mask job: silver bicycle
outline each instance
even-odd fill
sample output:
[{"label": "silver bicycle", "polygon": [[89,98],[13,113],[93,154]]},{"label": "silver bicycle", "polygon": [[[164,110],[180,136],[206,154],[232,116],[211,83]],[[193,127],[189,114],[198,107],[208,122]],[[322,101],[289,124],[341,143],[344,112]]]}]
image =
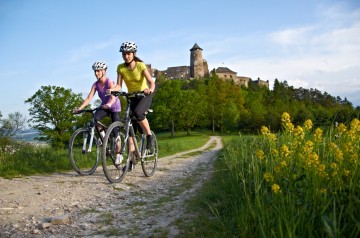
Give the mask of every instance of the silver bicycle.
[{"label": "silver bicycle", "polygon": [[[93,116],[86,126],[78,129],[74,132],[70,140],[69,145],[69,155],[68,153],[69,160],[73,168],[78,174],[83,175],[89,175],[93,174],[96,170],[99,163],[102,150],[101,148],[107,127],[102,123],[98,121],[96,122],[94,118],[96,110],[102,109],[99,107],[92,109],[86,109],[80,110],[74,114],[89,113]],[[108,142],[108,146],[112,145]],[[114,143],[112,146],[115,147]]]}]

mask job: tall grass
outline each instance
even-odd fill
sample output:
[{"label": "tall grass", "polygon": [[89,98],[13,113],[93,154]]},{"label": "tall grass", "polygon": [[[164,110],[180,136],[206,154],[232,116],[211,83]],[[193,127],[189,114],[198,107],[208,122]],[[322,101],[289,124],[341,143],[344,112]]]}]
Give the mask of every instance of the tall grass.
[{"label": "tall grass", "polygon": [[16,151],[13,153],[3,153],[0,158],[0,176],[6,178],[10,178],[36,174],[41,174],[57,172],[64,171],[72,169],[67,156],[67,150],[57,149],[52,148],[44,146],[35,146],[27,143],[23,144],[15,144]]},{"label": "tall grass", "polygon": [[[68,149],[57,149],[45,146],[36,146],[26,143],[16,143],[11,146],[16,149],[14,153],[0,153],[0,177],[9,178],[18,177],[36,174],[42,174],[67,171],[71,171],[72,169],[71,165],[68,159]],[[179,132],[176,137],[171,137],[169,133],[161,133],[157,135],[159,146],[159,156],[160,158],[180,152],[193,149],[198,148],[205,144],[209,137],[206,133],[193,132],[190,136],[186,136],[185,133]],[[101,160],[99,164],[101,167]]]},{"label": "tall grass", "polygon": [[274,134],[266,127],[261,128],[262,136],[241,136],[228,142],[220,158],[216,163],[216,169],[213,179],[206,185],[196,201],[192,203],[191,209],[197,209],[202,219],[196,219],[192,228],[186,228],[184,236],[209,237],[360,237],[360,177],[359,166],[360,138],[360,125],[359,120],[355,119],[347,126],[341,124],[335,128],[321,129],[312,127],[311,121],[307,121],[303,126],[296,126],[292,125],[289,114],[284,114],[282,118],[284,129],[282,133]]}]

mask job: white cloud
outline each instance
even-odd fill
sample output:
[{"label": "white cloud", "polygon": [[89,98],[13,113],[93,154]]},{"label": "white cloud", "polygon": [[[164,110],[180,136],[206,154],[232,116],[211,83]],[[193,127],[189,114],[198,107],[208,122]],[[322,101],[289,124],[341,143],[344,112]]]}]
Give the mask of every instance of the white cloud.
[{"label": "white cloud", "polygon": [[71,63],[79,61],[84,58],[94,55],[99,52],[104,51],[108,48],[114,45],[114,40],[109,40],[111,41],[97,43],[90,45],[92,44],[82,46],[79,48],[74,49],[73,51],[69,52],[69,56],[67,60],[67,63]]},{"label": "white cloud", "polygon": [[283,47],[289,47],[301,45],[306,44],[307,40],[308,40],[308,36],[315,27],[313,26],[309,26],[305,27],[295,28],[282,30],[270,33],[268,36],[269,41],[279,45]]}]

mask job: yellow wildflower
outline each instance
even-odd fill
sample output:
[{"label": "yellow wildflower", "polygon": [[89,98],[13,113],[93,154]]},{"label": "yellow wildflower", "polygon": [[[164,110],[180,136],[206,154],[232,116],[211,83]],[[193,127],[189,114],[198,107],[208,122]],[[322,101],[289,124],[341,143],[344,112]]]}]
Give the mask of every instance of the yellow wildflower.
[{"label": "yellow wildflower", "polygon": [[303,149],[305,153],[309,153],[313,151],[313,149],[314,145],[312,141],[308,140],[309,141],[306,141],[304,146]]},{"label": "yellow wildflower", "polygon": [[310,167],[315,166],[319,164],[319,159],[318,155],[314,152],[312,152],[309,154],[308,155],[305,162],[306,162],[306,165]]},{"label": "yellow wildflower", "polygon": [[355,151],[355,149],[352,143],[348,141],[349,142],[346,142],[342,147],[342,151],[343,149],[344,153],[349,153],[347,154],[354,153]]},{"label": "yellow wildflower", "polygon": [[281,146],[280,151],[281,156],[286,157],[288,157],[290,154],[291,153],[287,145],[286,146],[285,144]]},{"label": "yellow wildflower", "polygon": [[314,141],[317,142],[321,142],[323,138],[323,130],[319,128],[318,127],[315,131],[314,136]]},{"label": "yellow wildflower", "polygon": [[305,129],[309,131],[312,129],[313,125],[312,121],[309,119],[307,119],[304,124]]},{"label": "yellow wildflower", "polygon": [[282,116],[281,121],[285,123],[291,122],[289,113],[285,112],[282,114]]},{"label": "yellow wildflower", "polygon": [[326,165],[322,164],[319,164],[317,167],[317,174],[321,177],[327,177],[327,174],[325,170],[326,170]]},{"label": "yellow wildflower", "polygon": [[281,171],[281,167],[279,166],[275,166],[274,169],[275,172],[278,173]]},{"label": "yellow wildflower", "polygon": [[303,128],[301,126],[297,126],[293,131],[294,135],[295,136],[301,139],[303,139],[305,135]]},{"label": "yellow wildflower", "polygon": [[273,184],[271,187],[273,193],[277,194],[281,192],[280,186],[277,184]]},{"label": "yellow wildflower", "polygon": [[282,124],[285,128],[285,130],[292,132],[294,128],[294,126],[291,121],[290,116],[287,112],[284,112],[282,115],[281,122],[282,120]]},{"label": "yellow wildflower", "polygon": [[343,172],[344,176],[348,177],[350,175],[350,171],[348,170],[344,170]]},{"label": "yellow wildflower", "polygon": [[261,133],[264,135],[268,135],[266,134],[270,133],[270,131],[266,126],[262,126],[261,129]]},{"label": "yellow wildflower", "polygon": [[344,160],[343,156],[343,152],[339,149],[336,151],[335,158],[339,161],[343,161]]},{"label": "yellow wildflower", "polygon": [[261,160],[264,160],[266,156],[265,157],[265,153],[261,150],[257,150],[256,152],[256,156]]},{"label": "yellow wildflower", "polygon": [[265,172],[263,176],[263,178],[264,178],[266,182],[270,183],[274,181],[274,178],[272,174],[268,172]]},{"label": "yellow wildflower", "polygon": [[335,163],[331,163],[330,166],[333,170],[338,170],[338,165]]},{"label": "yellow wildflower", "polygon": [[350,130],[359,131],[360,131],[360,121],[356,118],[355,118],[351,121],[350,126]]},{"label": "yellow wildflower", "polygon": [[331,151],[335,151],[338,147],[335,143],[331,142],[329,142],[328,146],[330,150]]},{"label": "yellow wildflower", "polygon": [[284,124],[285,128],[287,131],[292,132],[294,130],[294,126],[293,123],[289,122],[289,123]]},{"label": "yellow wildflower", "polygon": [[275,134],[271,133],[269,133],[268,135],[267,133],[267,138],[268,138],[270,142],[272,142],[276,141],[277,138]]},{"label": "yellow wildflower", "polygon": [[336,128],[336,132],[341,134],[342,133],[347,131],[347,130],[346,126],[342,123],[340,123]]},{"label": "yellow wildflower", "polygon": [[351,153],[349,157],[350,162],[353,164],[357,164],[358,160],[358,154],[354,153]]},{"label": "yellow wildflower", "polygon": [[271,147],[271,152],[270,153],[275,156],[279,155],[278,154],[278,151],[276,149],[272,148]]}]

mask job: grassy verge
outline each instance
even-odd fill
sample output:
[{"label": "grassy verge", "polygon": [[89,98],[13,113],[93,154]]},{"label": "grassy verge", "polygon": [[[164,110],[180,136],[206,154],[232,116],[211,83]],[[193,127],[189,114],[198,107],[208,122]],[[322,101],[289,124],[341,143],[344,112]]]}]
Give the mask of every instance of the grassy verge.
[{"label": "grassy verge", "polygon": [[360,233],[360,183],[359,157],[360,151],[360,121],[354,121],[347,127],[343,125],[324,131],[318,128],[313,129],[308,125],[294,127],[290,121],[283,120],[285,131],[279,134],[274,134],[264,127],[260,136],[241,136],[225,139],[225,147],[215,165],[215,172],[213,178],[205,185],[196,198],[188,203],[189,213],[196,213],[195,217],[183,224],[181,237],[359,237]]},{"label": "grassy verge", "polygon": [[187,136],[185,132],[178,132],[176,136],[177,137],[171,137],[170,133],[165,133],[157,134],[157,138],[159,142],[159,158],[164,157],[178,153],[184,151],[195,149],[203,146],[209,139],[209,133],[198,132],[194,132]]},{"label": "grassy verge", "polygon": [[[73,170],[68,159],[68,149],[57,149],[41,146],[34,146],[29,144],[17,143],[13,146],[17,149],[14,153],[0,153],[0,177],[11,178],[39,174],[46,174],[50,173],[68,171]],[[160,158],[180,152],[197,148],[203,146],[209,138],[209,134],[194,132],[188,137],[185,133],[179,132],[176,137],[171,137],[169,133],[161,133],[157,135],[159,146],[159,153]]]}]

